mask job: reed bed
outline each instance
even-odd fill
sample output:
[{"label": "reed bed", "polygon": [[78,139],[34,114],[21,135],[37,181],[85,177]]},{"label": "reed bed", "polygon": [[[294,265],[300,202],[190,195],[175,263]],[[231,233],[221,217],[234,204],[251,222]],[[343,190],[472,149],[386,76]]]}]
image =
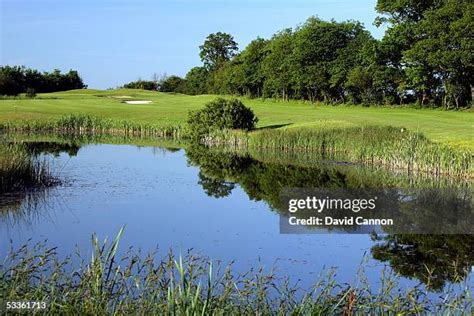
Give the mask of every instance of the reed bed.
[{"label": "reed bed", "polygon": [[326,160],[346,161],[370,165],[381,165],[394,170],[404,169],[417,174],[428,173],[436,175],[448,175],[471,178],[473,174],[472,165],[473,153],[467,149],[458,149],[442,144],[432,142],[420,133],[409,131],[403,128],[372,126],[362,127],[328,128],[327,127],[268,129],[259,130],[251,132],[235,131],[222,131],[214,133],[203,138],[203,142],[208,146],[227,147],[242,151],[249,150],[271,151],[279,153],[291,152],[300,153],[311,153],[315,158]]},{"label": "reed bed", "polygon": [[55,181],[51,174],[48,162],[34,157],[20,144],[0,144],[0,194],[10,192],[19,191],[40,186],[51,186]]},{"label": "reed bed", "polygon": [[72,114],[59,117],[58,119],[40,120],[35,120],[13,121],[5,122],[0,124],[0,130],[23,132],[49,132],[77,134],[83,134],[87,133],[98,134],[107,134],[128,136],[159,137],[181,138],[182,130],[180,126],[156,126],[151,124],[141,123],[130,121],[106,118],[85,114]]},{"label": "reed bed", "polygon": [[[202,142],[209,146],[226,147],[242,151],[248,150],[273,151],[278,155],[287,152],[309,154],[318,159],[344,161],[369,165],[380,165],[395,170],[407,170],[411,173],[423,174],[445,175],[468,178],[472,178],[474,173],[472,165],[473,155],[470,149],[452,147],[448,145],[434,142],[426,138],[423,134],[396,127],[368,126],[353,127],[349,126],[342,127],[328,126],[323,124],[318,126],[270,129],[264,129],[248,132],[233,130],[217,131],[203,137]],[[36,120],[12,121],[0,124],[0,130],[34,133],[46,132],[63,133],[74,135],[90,134],[95,135],[104,134],[129,137],[156,137],[178,139],[186,139],[185,129],[178,125],[163,126],[106,118],[84,114],[66,115],[53,120]]]},{"label": "reed bed", "polygon": [[406,289],[400,287],[398,276],[388,273],[381,274],[380,289],[372,289],[361,267],[356,285],[336,283],[334,269],[323,271],[310,289],[305,290],[292,285],[287,278],[277,276],[272,269],[257,268],[236,276],[232,271],[232,265],[223,266],[203,257],[188,253],[184,256],[175,257],[171,251],[161,260],[156,259],[156,252],[144,256],[131,250],[119,257],[118,245],[122,230],[112,242],[100,242],[95,235],[92,240],[92,254],[84,258],[79,251],[65,259],[60,259],[54,248],[48,249],[44,243],[36,244],[32,247],[24,246],[10,252],[0,267],[0,313],[6,301],[44,301],[48,304],[46,310],[37,310],[38,314],[125,315],[133,314],[184,315],[372,315],[385,314],[389,315],[460,314],[471,315],[473,308],[469,281],[446,287],[436,300],[426,292],[421,285]]}]

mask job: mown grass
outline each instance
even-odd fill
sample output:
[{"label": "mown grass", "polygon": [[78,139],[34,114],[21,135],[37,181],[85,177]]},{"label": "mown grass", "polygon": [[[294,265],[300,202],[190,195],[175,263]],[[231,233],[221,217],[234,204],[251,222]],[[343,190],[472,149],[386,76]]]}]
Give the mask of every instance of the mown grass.
[{"label": "mown grass", "polygon": [[396,170],[405,169],[412,173],[429,173],[437,175],[472,176],[472,154],[470,150],[453,148],[449,146],[432,142],[420,133],[409,131],[403,128],[371,126],[353,127],[337,128],[337,127],[264,129],[251,132],[235,131],[220,131],[207,136],[202,140],[206,145],[232,147],[239,151],[272,151],[280,153],[291,152],[297,152],[312,153],[313,157],[325,160],[347,161],[370,165],[381,165]]},{"label": "mown grass", "polygon": [[[439,314],[471,314],[473,309],[471,293],[468,281],[445,288],[438,299],[429,296],[421,286],[404,289],[400,287],[398,276],[388,273],[381,274],[380,288],[372,289],[361,267],[356,285],[338,283],[335,279],[335,270],[322,271],[311,289],[300,289],[292,285],[290,280],[280,277],[273,272],[262,267],[239,275],[234,275],[232,265],[222,266],[200,256],[187,255],[176,257],[171,253],[161,260],[156,260],[156,252],[145,256],[129,251],[123,256],[118,256],[118,245],[122,230],[112,242],[100,242],[95,235],[92,240],[92,254],[84,257],[79,251],[65,259],[59,259],[54,248],[48,249],[43,242],[30,247],[26,246],[11,251],[0,267],[0,308],[5,308],[5,301],[46,301],[48,308],[39,312],[44,314],[125,315],[135,314],[144,315],[309,315],[365,315],[369,314],[404,315]],[[73,264],[73,256],[78,257],[77,264]]]},{"label": "mown grass", "polygon": [[[297,101],[285,102],[258,99],[254,100],[242,98],[244,104],[252,109],[259,118],[258,128],[290,124],[296,127],[316,127],[320,125],[326,126],[329,121],[335,126],[363,126],[368,125],[404,127],[412,131],[421,132],[432,141],[474,150],[473,129],[474,113],[465,111],[451,111],[389,107],[334,106],[318,105]],[[0,100],[0,122],[7,122],[29,120],[43,120],[54,119],[64,115],[81,113],[118,120],[125,120],[139,124],[149,124],[157,126],[182,126],[186,120],[188,111],[201,108],[206,103],[214,99],[214,95],[190,96],[175,94],[168,94],[141,90],[122,89],[109,91],[91,90],[77,90],[47,94],[39,94],[38,98],[32,99],[22,99]],[[151,100],[152,104],[138,105],[133,105],[122,103],[126,99],[143,100]]]},{"label": "mown grass", "polygon": [[34,157],[29,153],[19,144],[0,144],[0,194],[28,189],[40,186],[48,186],[54,183],[55,181],[51,174],[51,172],[47,161],[38,159]]},{"label": "mown grass", "polygon": [[[240,148],[287,151],[291,150],[299,152],[308,151],[319,157],[375,165],[383,165],[393,169],[407,169],[411,172],[454,175],[471,177],[474,145],[472,138],[473,112],[451,112],[436,110],[418,110],[410,108],[379,108],[315,106],[301,102],[281,102],[245,99],[245,104],[251,107],[260,119],[259,129],[249,134],[225,131],[217,137],[207,139],[207,143],[231,144]],[[190,96],[166,94],[148,91],[124,89],[110,91],[78,90],[42,95],[36,100],[0,100],[0,113],[7,114],[0,118],[0,129],[14,131],[39,132],[88,133],[146,137],[169,137],[178,139],[185,137],[184,125],[188,110],[199,108],[214,96]],[[128,99],[146,99],[154,102],[147,105],[133,105],[122,103]]]}]

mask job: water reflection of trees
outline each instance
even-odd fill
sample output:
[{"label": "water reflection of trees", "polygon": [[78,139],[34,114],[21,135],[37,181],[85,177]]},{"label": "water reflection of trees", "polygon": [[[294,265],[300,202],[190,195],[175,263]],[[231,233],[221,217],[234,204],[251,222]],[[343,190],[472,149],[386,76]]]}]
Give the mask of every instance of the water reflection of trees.
[{"label": "water reflection of trees", "polygon": [[474,263],[474,235],[412,235],[390,234],[385,236],[375,236],[374,239],[377,243],[371,248],[372,256],[377,260],[389,263],[394,271],[406,277],[413,278],[417,278],[434,290],[440,290],[445,286],[447,282],[457,282],[463,280],[469,272]]},{"label": "water reflection of trees", "polygon": [[71,157],[77,156],[78,152],[81,147],[78,143],[69,143],[47,142],[25,142],[23,144],[30,153],[34,155],[46,154],[50,154],[57,157],[62,153],[66,153]]},{"label": "water reflection of trees", "polygon": [[[363,189],[391,187],[407,188],[403,191],[387,190],[384,202],[386,208],[396,208],[400,215],[402,227],[416,227],[420,229],[436,220],[442,214],[446,221],[445,225],[457,228],[472,224],[472,191],[469,183],[457,183],[456,187],[443,190],[441,195],[439,188],[443,186],[438,180],[427,179],[423,182],[409,178],[382,172],[369,172],[346,166],[327,166],[315,164],[311,167],[299,167],[295,165],[257,161],[248,156],[239,156],[232,153],[217,151],[211,151],[206,148],[195,146],[187,149],[188,163],[200,167],[199,182],[209,196],[220,197],[230,195],[236,183],[253,199],[266,201],[272,209],[278,212],[287,212],[280,199],[280,192],[284,187],[307,188],[356,188]],[[406,277],[418,279],[434,290],[439,290],[448,282],[456,282],[465,278],[474,264],[474,235],[428,235],[398,234],[388,231],[383,236],[374,236],[375,243],[371,251],[374,259],[388,263],[397,272]]]}]

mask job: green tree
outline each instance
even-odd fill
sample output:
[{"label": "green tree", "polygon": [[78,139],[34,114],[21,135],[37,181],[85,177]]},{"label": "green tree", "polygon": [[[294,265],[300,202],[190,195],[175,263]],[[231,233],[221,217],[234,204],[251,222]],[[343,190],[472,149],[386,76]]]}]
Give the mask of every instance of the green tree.
[{"label": "green tree", "polygon": [[162,80],[159,84],[159,90],[162,92],[170,92],[181,93],[185,92],[186,86],[186,80],[178,76],[172,75]]},{"label": "green tree", "polygon": [[200,52],[200,57],[204,64],[207,69],[212,70],[216,69],[220,67],[225,63],[229,61],[235,55],[238,50],[238,45],[235,41],[232,35],[226,33],[219,32],[208,35],[203,45],[199,46]]},{"label": "green tree", "polygon": [[257,38],[249,43],[249,45],[237,56],[239,68],[235,69],[238,73],[236,76],[237,80],[236,80],[242,91],[242,93],[251,97],[258,97],[262,96],[265,78],[262,69],[262,63],[268,53],[267,46],[269,42],[261,38]]},{"label": "green tree", "polygon": [[472,99],[473,71],[473,42],[471,34],[474,26],[473,14],[474,10],[472,1],[464,0],[378,0],[376,8],[381,15],[377,20],[377,24],[388,23],[389,27],[380,45],[380,52],[386,66],[396,68],[403,76],[403,80],[398,80],[398,91],[402,97],[413,90],[420,105],[430,104],[459,107],[464,106],[469,106]]},{"label": "green tree", "polygon": [[31,69],[20,66],[7,66],[0,66],[0,95],[16,95],[28,92],[30,96],[37,93],[62,91],[76,89],[82,89],[87,87],[83,82],[77,71],[73,70],[63,74],[60,70],[56,69],[52,72],[45,72],[41,73],[35,69]]},{"label": "green tree", "polygon": [[206,68],[202,67],[194,67],[187,73],[185,78],[186,84],[185,92],[188,94],[195,95],[200,94],[204,94],[208,93],[209,72]]},{"label": "green tree", "polygon": [[127,89],[139,89],[155,91],[158,90],[158,83],[154,81],[136,80],[138,81],[131,82],[124,85],[123,87]]},{"label": "green tree", "polygon": [[320,100],[335,102],[344,101],[346,94],[344,85],[349,71],[360,63],[360,51],[372,38],[359,22],[348,22],[338,23],[334,21],[327,22],[315,17],[311,17],[295,33],[295,44],[294,59],[297,64],[294,68],[295,72],[293,76],[298,84],[298,90],[296,94],[313,101]]},{"label": "green tree", "polygon": [[[436,92],[441,91],[442,102],[447,108],[452,104],[457,108],[469,105],[472,98],[471,92],[474,82],[474,41],[471,34],[474,27],[474,2],[465,0],[447,0],[434,9],[427,11],[415,28],[419,37],[413,47],[405,52],[404,58],[410,67],[406,70],[415,73],[414,77],[426,88],[432,85],[441,87]],[[434,74],[435,80],[426,76],[425,66]]]},{"label": "green tree", "polygon": [[277,97],[286,100],[293,97],[294,78],[293,75],[296,65],[294,62],[294,35],[292,29],[286,29],[274,35],[270,41],[267,47],[268,52],[262,63],[263,76],[265,77],[264,88],[264,96]]}]

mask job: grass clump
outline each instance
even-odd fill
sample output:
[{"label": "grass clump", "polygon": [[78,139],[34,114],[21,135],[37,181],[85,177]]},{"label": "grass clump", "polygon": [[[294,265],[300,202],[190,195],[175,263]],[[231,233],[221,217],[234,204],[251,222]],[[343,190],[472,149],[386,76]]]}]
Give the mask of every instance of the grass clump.
[{"label": "grass clump", "polygon": [[49,186],[55,182],[54,178],[51,175],[49,165],[46,160],[41,160],[33,156],[20,144],[0,144],[0,194],[33,188],[41,186]]},{"label": "grass clump", "polygon": [[414,173],[430,173],[438,175],[450,175],[468,177],[472,176],[472,153],[466,149],[457,149],[443,144],[435,143],[426,138],[423,134],[409,131],[403,128],[373,126],[330,128],[323,126],[318,128],[293,128],[263,129],[252,132],[232,131],[217,132],[210,135],[204,140],[207,145],[232,147],[238,150],[290,152],[309,152],[323,160],[330,160],[347,161],[371,165],[382,165],[392,169],[404,169]]},{"label": "grass clump", "polygon": [[247,108],[239,99],[230,99],[218,98],[208,103],[207,103],[203,109],[196,111],[192,111],[188,114],[187,125],[187,136],[192,139],[199,140],[204,136],[214,131],[229,129],[250,130],[254,129],[258,121],[258,119],[250,108]]},{"label": "grass clump", "polygon": [[86,261],[77,250],[77,262],[70,257],[60,260],[54,248],[47,249],[44,242],[37,244],[32,248],[25,246],[10,252],[0,267],[0,298],[5,301],[17,300],[48,301],[48,307],[43,314],[61,314],[127,315],[131,314],[204,315],[231,315],[235,314],[256,315],[357,315],[374,314],[407,315],[437,313],[455,314],[472,312],[472,300],[468,286],[460,285],[458,289],[453,287],[445,290],[442,301],[432,301],[420,286],[405,290],[399,288],[398,276],[382,274],[381,286],[377,291],[371,288],[361,268],[357,286],[336,283],[334,270],[324,271],[308,291],[291,286],[288,278],[280,278],[271,270],[267,272],[262,267],[237,276],[232,273],[232,266],[215,265],[208,259],[190,254],[176,258],[171,252],[161,260],[156,260],[154,252],[145,256],[129,251],[123,256],[118,256],[118,244],[123,228],[112,242],[100,242],[95,235],[92,240],[92,255]]}]

